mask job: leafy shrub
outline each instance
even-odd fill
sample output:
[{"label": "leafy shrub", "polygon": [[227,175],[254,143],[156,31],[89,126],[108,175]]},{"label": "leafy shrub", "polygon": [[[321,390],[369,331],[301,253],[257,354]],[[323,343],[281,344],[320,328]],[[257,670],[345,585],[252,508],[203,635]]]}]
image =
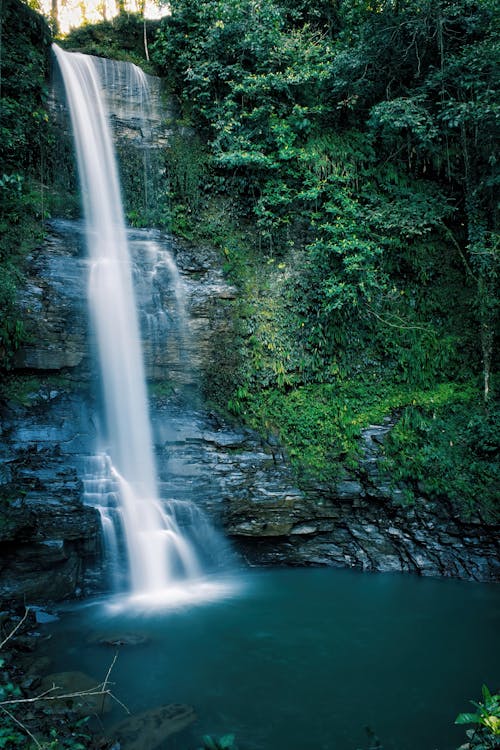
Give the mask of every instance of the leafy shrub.
[{"label": "leafy shrub", "polygon": [[475,726],[466,732],[469,742],[464,746],[470,750],[496,750],[500,744],[500,694],[491,694],[487,686],[483,684],[482,691],[483,702],[470,701],[477,710],[473,713],[460,713],[454,724],[465,725],[471,724]]},{"label": "leafy shrub", "polygon": [[385,458],[387,471],[394,481],[402,481],[436,499],[443,498],[450,500],[456,512],[466,519],[479,511],[484,520],[494,521],[499,518],[498,488],[500,480],[500,468],[497,460],[498,440],[498,408],[485,411],[483,405],[470,388],[457,390],[457,396],[448,403],[437,403],[431,406],[420,403],[410,405],[402,411],[399,422],[391,432],[385,444]]}]

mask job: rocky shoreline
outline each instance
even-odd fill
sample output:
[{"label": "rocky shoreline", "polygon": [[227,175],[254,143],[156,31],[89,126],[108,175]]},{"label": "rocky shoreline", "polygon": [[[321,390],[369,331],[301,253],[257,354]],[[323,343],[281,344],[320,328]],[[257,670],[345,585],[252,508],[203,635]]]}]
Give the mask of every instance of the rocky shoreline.
[{"label": "rocky shoreline", "polygon": [[393,422],[389,419],[382,425],[373,425],[362,432],[363,451],[356,473],[344,473],[343,478],[331,487],[312,486],[311,492],[264,498],[249,502],[229,501],[225,521],[226,532],[238,539],[239,544],[252,564],[318,565],[345,567],[372,572],[404,572],[433,577],[450,577],[466,580],[492,582],[500,580],[499,525],[487,524],[477,516],[467,522],[456,515],[446,497],[435,501],[420,495],[410,504],[404,504],[404,487],[392,488],[380,465],[381,445]]},{"label": "rocky shoreline", "polygon": [[[139,714],[131,715],[112,691],[112,684],[109,680],[114,662],[112,658],[108,673],[102,682],[80,672],[50,673],[50,658],[40,655],[39,646],[47,636],[40,629],[40,624],[57,618],[37,607],[24,609],[17,607],[0,611],[0,713],[2,729],[9,737],[9,747],[25,747],[32,741],[29,747],[54,746],[82,748],[89,750],[142,750],[143,746],[157,747],[172,735],[182,731],[197,719],[193,707],[182,704],[170,704],[150,709]],[[112,701],[117,701],[123,708],[124,718],[118,723],[105,728],[101,717],[109,711]],[[134,647],[134,642],[124,639],[114,646]]]}]

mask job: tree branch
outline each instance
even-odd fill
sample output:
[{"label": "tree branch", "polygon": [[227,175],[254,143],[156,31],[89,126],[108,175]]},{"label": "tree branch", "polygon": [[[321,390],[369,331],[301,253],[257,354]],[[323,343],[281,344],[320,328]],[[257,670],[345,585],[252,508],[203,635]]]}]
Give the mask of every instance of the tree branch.
[{"label": "tree branch", "polygon": [[0,644],[0,649],[10,640],[25,621],[29,613],[30,609],[29,607],[26,607],[25,612],[21,620],[20,621],[14,628],[10,633]]},{"label": "tree branch", "polygon": [[20,721],[9,711],[0,705],[1,710],[16,724],[21,728],[23,732],[31,738],[35,744],[37,748],[42,748],[42,746],[37,739],[27,727]]},{"label": "tree branch", "polygon": [[367,307],[368,312],[373,315],[384,324],[389,326],[395,328],[403,330],[420,330],[426,333],[430,333],[432,329],[423,326],[415,325],[405,325],[401,323],[394,323],[384,318],[374,311],[371,307]]}]

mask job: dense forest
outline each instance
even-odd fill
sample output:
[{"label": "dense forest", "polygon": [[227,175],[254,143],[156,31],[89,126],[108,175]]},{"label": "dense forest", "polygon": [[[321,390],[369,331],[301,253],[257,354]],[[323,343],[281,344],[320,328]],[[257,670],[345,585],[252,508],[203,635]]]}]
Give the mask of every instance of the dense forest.
[{"label": "dense forest", "polygon": [[[402,2],[255,2],[179,0],[171,3],[171,15],[152,29],[147,54],[180,103],[182,133],[165,153],[168,193],[155,218],[185,237],[218,245],[227,272],[240,289],[237,333],[224,342],[224,360],[205,384],[209,399],[266,434],[284,441],[302,483],[332,480],[342,466],[355,466],[360,429],[392,412],[399,417],[384,451],[391,481],[405,487],[404,502],[411,502],[414,489],[451,500],[457,513],[495,518],[498,469],[494,460],[498,411],[495,385],[498,302],[497,168],[495,150],[498,112],[494,86],[498,63],[498,13],[493,2],[410,0]],[[98,54],[109,52],[124,35],[115,22],[73,31],[66,44]],[[129,57],[145,56],[139,18],[129,29]]]},{"label": "dense forest", "polygon": [[[407,0],[403,2],[256,2],[175,0],[169,16],[151,25],[145,49],[141,18],[129,15],[73,31],[65,41],[66,46],[137,61],[164,77],[180,104],[182,133],[164,153],[168,188],[154,216],[129,215],[137,223],[159,223],[188,238],[207,241],[220,248],[226,271],[241,290],[237,311],[238,329],[224,344],[224,360],[205,384],[208,398],[269,436],[277,435],[286,444],[304,487],[309,479],[327,481],[356,462],[357,440],[362,427],[392,412],[400,416],[385,450],[388,471],[394,483],[405,482],[405,501],[411,502],[412,487],[449,498],[459,513],[494,516],[499,471],[494,461],[498,412],[495,384],[498,302],[497,167],[495,153],[498,112],[494,86],[498,63],[498,16],[494,2]],[[57,210],[56,171],[51,163],[50,126],[43,104],[47,56],[17,43],[16,21],[7,17],[2,27],[2,224],[2,339],[5,368],[24,331],[15,314],[15,284],[25,243],[34,243],[42,230],[42,218]],[[40,22],[33,13],[31,34],[40,34]]]}]

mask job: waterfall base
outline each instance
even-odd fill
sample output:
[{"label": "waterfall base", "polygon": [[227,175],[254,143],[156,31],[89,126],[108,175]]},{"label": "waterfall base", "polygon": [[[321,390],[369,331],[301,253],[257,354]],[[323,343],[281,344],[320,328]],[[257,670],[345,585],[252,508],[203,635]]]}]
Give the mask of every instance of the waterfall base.
[{"label": "waterfall base", "polygon": [[104,603],[104,610],[110,614],[133,612],[139,614],[154,611],[174,611],[189,607],[199,606],[235,597],[241,592],[242,582],[236,576],[228,577],[222,577],[215,575],[170,584],[168,587],[154,591],[135,594],[126,594],[107,597]]}]

